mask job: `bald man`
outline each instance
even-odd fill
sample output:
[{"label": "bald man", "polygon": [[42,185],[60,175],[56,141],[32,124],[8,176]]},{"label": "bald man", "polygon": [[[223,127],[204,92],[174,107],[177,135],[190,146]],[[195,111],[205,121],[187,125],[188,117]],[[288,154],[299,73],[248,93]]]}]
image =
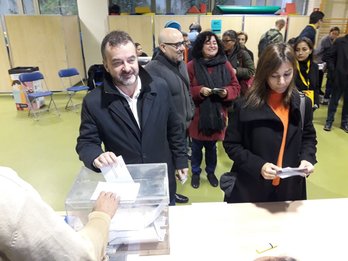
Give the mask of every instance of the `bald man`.
[{"label": "bald man", "polygon": [[[161,30],[158,39],[159,47],[159,51],[152,61],[146,65],[145,69],[152,75],[160,77],[166,81],[172,95],[174,103],[176,108],[176,112],[180,119],[182,126],[182,130],[185,134],[192,119],[194,114],[194,106],[189,89],[189,79],[185,62],[183,60],[184,51],[185,49],[183,35],[179,30],[172,28],[165,28]],[[180,194],[176,194],[176,203],[184,203],[188,202],[188,198]]]}]

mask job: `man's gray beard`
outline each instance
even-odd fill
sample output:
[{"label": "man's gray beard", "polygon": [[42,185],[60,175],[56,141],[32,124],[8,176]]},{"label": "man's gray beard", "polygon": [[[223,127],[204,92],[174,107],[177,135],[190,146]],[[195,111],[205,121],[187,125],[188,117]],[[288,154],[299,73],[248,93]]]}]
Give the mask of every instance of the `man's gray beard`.
[{"label": "man's gray beard", "polygon": [[123,77],[121,77],[120,82],[121,82],[123,86],[128,86],[132,85],[136,82],[137,78],[137,77],[136,75],[132,75],[132,77],[136,78],[133,80],[133,78],[127,80],[123,80]]}]

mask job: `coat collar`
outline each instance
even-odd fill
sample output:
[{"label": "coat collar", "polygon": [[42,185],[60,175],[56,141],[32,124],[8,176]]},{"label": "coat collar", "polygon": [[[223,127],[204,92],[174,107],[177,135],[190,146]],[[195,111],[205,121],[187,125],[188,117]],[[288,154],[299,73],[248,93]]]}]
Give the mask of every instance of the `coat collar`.
[{"label": "coat collar", "polygon": [[[106,73],[104,80],[104,83],[102,93],[103,98],[102,99],[103,107],[107,108],[115,115],[120,118],[130,127],[137,138],[140,139],[140,130],[135,120],[133,120],[127,108],[128,104],[126,100],[119,91],[114,85],[110,74]],[[139,77],[141,81],[142,87],[138,100],[138,108],[140,124],[142,129],[144,128],[149,115],[151,111],[154,100],[157,95],[157,91],[150,87],[150,85],[153,81],[152,77],[141,67],[139,67]]]},{"label": "coat collar", "polygon": [[[279,119],[275,114],[269,105],[266,103],[260,108],[255,109],[253,108],[242,108],[240,112],[240,121],[245,122],[257,120],[274,120],[279,121]],[[300,113],[300,98],[298,90],[294,90],[290,101],[290,121],[295,122],[299,120],[301,116]],[[243,101],[242,104],[244,104]]]}]

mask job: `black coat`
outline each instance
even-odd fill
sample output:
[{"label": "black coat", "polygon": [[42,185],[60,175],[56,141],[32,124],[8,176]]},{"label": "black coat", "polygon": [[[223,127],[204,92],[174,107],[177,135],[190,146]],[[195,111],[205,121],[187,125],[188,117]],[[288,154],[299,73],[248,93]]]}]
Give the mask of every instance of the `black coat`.
[{"label": "black coat", "polygon": [[[318,64],[314,63],[316,62],[311,61],[310,68],[308,74],[309,82],[310,82],[309,86],[309,90],[313,90],[314,92],[314,104],[316,104],[319,108],[319,92],[320,86],[319,77],[319,71]],[[298,70],[296,76],[295,80],[295,84],[298,89],[298,90],[302,91],[304,90],[308,90],[308,87],[303,83],[301,79]]]},{"label": "black coat", "polygon": [[170,195],[172,200],[176,189],[175,169],[188,168],[188,163],[185,142],[185,134],[172,102],[172,97],[165,83],[162,79],[155,77],[152,78],[144,69],[140,68],[140,77],[142,86],[137,105],[141,130],[138,126],[126,100],[114,86],[109,73],[104,80],[104,86],[95,89],[86,96],[83,102],[81,116],[80,134],[77,140],[76,150],[79,155],[80,160],[84,162],[85,166],[95,171],[100,171],[93,166],[93,161],[103,152],[102,143],[107,151],[111,151],[117,155],[122,155],[126,164],[147,163],[167,163]]},{"label": "black coat", "polygon": [[345,36],[337,38],[334,42],[332,46],[327,53],[323,56],[323,60],[327,62],[328,64],[329,69],[331,69],[333,73],[334,79],[338,85],[340,85],[347,86],[346,79],[348,75],[348,34],[345,35]]},{"label": "black coat", "polygon": [[192,99],[191,94],[189,89],[190,85],[186,64],[182,61],[177,64],[175,64],[167,59],[163,53],[160,50],[156,57],[152,60],[145,66],[145,70],[151,75],[159,77],[166,81],[167,85],[169,88],[173,98],[173,102],[177,110],[178,115],[183,123],[183,127],[185,130],[188,129],[190,123],[193,117],[195,107]]},{"label": "black coat", "polygon": [[[261,175],[261,168],[267,161],[276,165],[282,140],[283,130],[283,125],[281,121],[267,104],[258,109],[243,108],[244,100],[242,99],[235,103],[235,106],[229,118],[229,123],[223,145],[227,154],[234,162],[231,171],[237,173],[237,177],[235,185],[229,198],[225,197],[225,201],[230,202],[262,202],[306,199],[306,184],[305,178],[298,176],[282,179],[279,186],[273,186],[271,180],[265,180]],[[291,101],[289,116],[289,122],[283,159],[283,167],[298,167],[301,160],[306,160],[314,164],[316,163],[316,133],[312,122],[313,116],[312,108],[310,99],[306,97],[305,117],[303,131],[301,127],[302,123],[300,109],[300,100],[298,92],[294,91]]]}]

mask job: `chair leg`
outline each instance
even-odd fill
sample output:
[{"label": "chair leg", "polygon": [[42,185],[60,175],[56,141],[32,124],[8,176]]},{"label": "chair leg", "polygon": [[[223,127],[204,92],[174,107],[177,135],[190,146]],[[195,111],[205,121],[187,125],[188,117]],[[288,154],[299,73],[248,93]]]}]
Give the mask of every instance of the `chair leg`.
[{"label": "chair leg", "polygon": [[73,100],[73,96],[78,92],[72,92],[68,94],[69,96],[68,102],[67,103],[65,107],[66,110],[70,109],[76,112],[77,114],[78,112],[77,108],[78,104],[75,104]]},{"label": "chair leg", "polygon": [[31,100],[33,101],[29,101],[28,105],[29,107],[29,112],[28,116],[30,116],[30,112],[33,116],[33,119],[37,121],[39,120],[39,118],[36,112],[35,111],[33,103],[34,103],[36,99]]},{"label": "chair leg", "polygon": [[49,97],[51,97],[49,107],[50,109],[50,105],[53,104],[55,110],[57,115],[58,115],[59,118],[60,116],[60,112],[57,107],[55,102],[52,96]]},{"label": "chair leg", "polygon": [[71,107],[74,107],[74,104],[72,98],[74,96],[75,92],[70,92],[72,93],[68,93],[69,98],[67,103],[65,107],[66,111],[67,110]]}]

